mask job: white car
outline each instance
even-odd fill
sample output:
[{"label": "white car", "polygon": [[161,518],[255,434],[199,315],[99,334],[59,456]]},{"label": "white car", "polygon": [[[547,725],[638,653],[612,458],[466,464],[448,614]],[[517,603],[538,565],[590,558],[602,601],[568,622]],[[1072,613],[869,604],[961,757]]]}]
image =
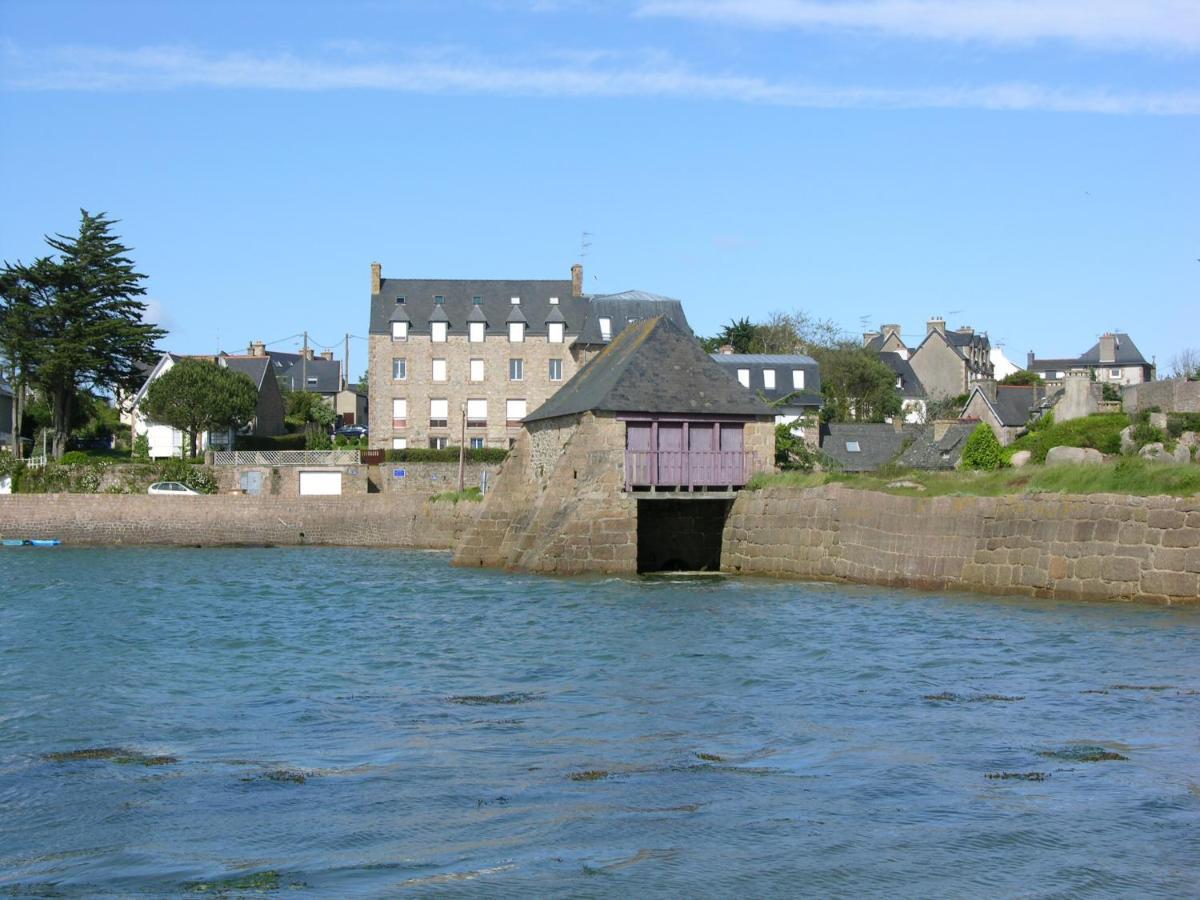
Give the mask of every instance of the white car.
[{"label": "white car", "polygon": [[151,484],[148,489],[148,494],[153,495],[199,495],[199,492],[180,482],[168,481],[166,482],[159,482]]}]

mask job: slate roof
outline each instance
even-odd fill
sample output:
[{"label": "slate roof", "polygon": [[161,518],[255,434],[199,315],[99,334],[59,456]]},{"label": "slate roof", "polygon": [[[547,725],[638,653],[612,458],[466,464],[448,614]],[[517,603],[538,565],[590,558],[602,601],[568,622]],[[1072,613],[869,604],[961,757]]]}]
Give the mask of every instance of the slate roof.
[{"label": "slate roof", "polygon": [[1115,333],[1116,342],[1115,359],[1112,363],[1100,361],[1100,345],[1099,341],[1086,352],[1075,358],[1041,359],[1035,357],[1029,367],[1033,371],[1040,372],[1062,370],[1068,370],[1074,367],[1085,367],[1092,368],[1106,366],[1150,366],[1127,333]]},{"label": "slate roof", "polygon": [[896,460],[899,465],[909,468],[931,470],[955,468],[960,459],[967,440],[978,423],[949,425],[941,439],[935,440],[933,426],[919,426],[912,443]]},{"label": "slate roof", "polygon": [[[917,426],[904,426],[900,432],[891,424],[883,423],[831,423],[822,427],[820,448],[823,453],[833,459],[846,471],[852,472],[873,470],[893,460],[904,448],[905,442],[914,439]],[[848,445],[857,443],[858,451],[848,449]]]},{"label": "slate roof", "polygon": [[588,310],[584,326],[575,343],[586,344],[605,344],[599,325],[599,318],[606,317],[611,319],[611,337],[615,338],[627,325],[660,316],[666,316],[686,334],[692,334],[680,300],[637,290],[630,290],[615,294],[595,295],[588,298]]},{"label": "slate roof", "polygon": [[258,357],[248,356],[226,356],[222,358],[225,366],[232,370],[247,375],[252,381],[257,389],[261,391],[264,380],[271,368],[271,362],[269,357],[262,356]]},{"label": "slate roof", "polygon": [[[269,352],[268,356],[275,367],[275,372],[287,389],[295,391],[306,390],[323,394],[333,394],[339,392],[342,384],[340,360],[326,360],[318,356],[308,361],[307,366],[303,366],[301,354]],[[305,384],[304,378],[317,378],[316,384]]]},{"label": "slate roof", "polygon": [[[480,280],[458,279],[403,279],[387,278],[381,280],[381,293],[371,297],[370,334],[390,334],[390,324],[398,310],[409,317],[411,333],[428,333],[431,317],[435,312],[434,296],[445,297],[441,308],[449,324],[448,334],[467,334],[467,322],[479,315],[474,309],[474,297],[481,297],[480,307],[491,330],[503,331],[512,306],[511,298],[520,297],[520,310],[528,322],[527,332],[532,335],[546,333],[545,323],[552,308],[550,297],[556,297],[570,334],[578,334],[588,310],[588,299],[572,296],[571,280]],[[404,304],[396,303],[403,296]]]},{"label": "slate roof", "polygon": [[909,361],[896,352],[882,352],[878,354],[880,361],[889,367],[901,380],[900,389],[903,397],[911,399],[920,399],[926,397],[926,391],[912,367]]},{"label": "slate roof", "polygon": [[[819,364],[811,357],[799,354],[717,354],[709,355],[736,380],[738,369],[748,369],[750,376],[750,391],[772,403],[787,400],[775,408],[777,412],[795,408],[821,407],[822,400]],[[794,390],[792,372],[795,368],[804,371],[804,389]],[[768,369],[775,370],[775,388],[766,388],[763,373]]]},{"label": "slate roof", "polygon": [[749,417],[773,416],[773,410],[733,379],[705,353],[696,340],[669,317],[657,316],[628,326],[602,351],[581,369],[548,400],[523,421],[530,422],[588,411],[665,414],[734,415]]}]

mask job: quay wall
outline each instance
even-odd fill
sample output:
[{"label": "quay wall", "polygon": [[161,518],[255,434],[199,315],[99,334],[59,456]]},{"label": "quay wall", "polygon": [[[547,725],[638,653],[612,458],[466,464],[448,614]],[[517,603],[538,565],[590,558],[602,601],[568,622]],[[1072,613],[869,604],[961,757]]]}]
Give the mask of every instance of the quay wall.
[{"label": "quay wall", "polygon": [[916,498],[853,490],[836,484],[805,490],[781,487],[739,494],[727,519],[723,536],[722,569],[730,573],[850,582],[929,589],[946,589],[1079,600],[1132,600],[1200,605],[1200,498],[1142,497],[1110,494]]},{"label": "quay wall", "polygon": [[0,538],[57,538],[70,545],[162,545],[166,546],[311,545],[359,546],[446,550],[454,548],[482,505],[475,502],[430,502],[397,495],[364,494],[335,497],[283,497],[220,495],[184,496],[65,494],[0,495]]}]

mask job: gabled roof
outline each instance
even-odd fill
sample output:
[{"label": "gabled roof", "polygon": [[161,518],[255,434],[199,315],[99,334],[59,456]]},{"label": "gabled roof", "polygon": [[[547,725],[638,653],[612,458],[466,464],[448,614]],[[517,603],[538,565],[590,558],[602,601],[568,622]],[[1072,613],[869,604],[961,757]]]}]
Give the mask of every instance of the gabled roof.
[{"label": "gabled roof", "polygon": [[[551,304],[550,298],[556,298],[566,320],[568,333],[577,334],[582,327],[588,306],[587,298],[572,296],[571,280],[413,279],[384,278],[381,282],[380,293],[371,297],[370,334],[390,334],[390,322],[398,306],[404,310],[415,333],[427,332],[435,308],[434,296],[443,296],[442,312],[449,324],[448,334],[467,334],[467,322],[477,320],[474,298],[478,297],[486,320],[491,323],[504,323],[509,315],[512,297],[519,297],[522,311],[531,324],[528,330],[532,334],[542,333]],[[404,297],[404,304],[396,303],[399,297]]]},{"label": "gabled roof", "polygon": [[1034,411],[1042,405],[1046,398],[1045,388],[1041,385],[1020,386],[1004,385],[996,385],[996,397],[994,401],[978,384],[972,390],[967,402],[968,406],[976,394],[980,395],[991,410],[1000,424],[1005,427],[1021,427],[1028,423]]},{"label": "gabled roof", "polygon": [[679,300],[637,290],[630,290],[614,294],[592,296],[588,300],[588,309],[585,323],[576,340],[579,344],[603,344],[607,342],[601,333],[599,318],[609,318],[611,326],[611,338],[615,338],[627,325],[660,316],[668,317],[686,334],[692,333]]},{"label": "gabled roof", "polygon": [[581,369],[547,401],[523,421],[530,422],[588,411],[636,413],[733,415],[750,417],[772,416],[774,411],[742,386],[709,357],[692,336],[667,317],[659,316],[629,325],[601,352]]},{"label": "gabled roof", "polygon": [[908,360],[896,352],[880,352],[878,356],[881,362],[888,366],[900,379],[900,391],[905,398],[918,399],[926,397],[926,392],[923,386]]},{"label": "gabled roof", "polygon": [[[278,353],[271,352],[269,356],[281,381],[289,390],[298,391],[305,390],[323,394],[337,393],[342,388],[341,365],[340,360],[327,360],[316,356],[304,365],[300,354]],[[315,383],[306,383],[305,379],[316,379]]]},{"label": "gabled roof", "polygon": [[[1112,365],[1122,366],[1133,365],[1148,365],[1148,362],[1140,352],[1128,334],[1122,333],[1115,333],[1116,342],[1115,359]],[[1081,356],[1080,361],[1095,365],[1107,365],[1110,363],[1100,363],[1100,343],[1098,342]]]},{"label": "gabled roof", "polygon": [[[751,391],[772,404],[785,401],[775,408],[777,412],[799,408],[820,407],[823,401],[819,365],[812,357],[799,354],[726,354],[716,353],[709,356],[736,380],[738,369],[749,369]],[[804,388],[794,389],[792,371],[797,369],[803,371]],[[775,388],[766,387],[763,372],[769,369],[775,371]]]},{"label": "gabled roof", "polygon": [[978,423],[949,425],[940,439],[934,439],[934,428],[930,426],[921,426],[910,446],[902,452],[897,461],[899,465],[910,468],[931,470],[942,469],[953,469],[960,459],[967,440]]},{"label": "gabled roof", "polygon": [[222,361],[225,366],[234,371],[247,375],[254,384],[257,390],[261,392],[264,380],[272,369],[270,358],[265,356],[223,356]]},{"label": "gabled roof", "polygon": [[916,435],[917,426],[904,426],[899,431],[890,423],[831,423],[822,428],[820,448],[823,453],[837,462],[846,471],[870,471],[893,460]]}]

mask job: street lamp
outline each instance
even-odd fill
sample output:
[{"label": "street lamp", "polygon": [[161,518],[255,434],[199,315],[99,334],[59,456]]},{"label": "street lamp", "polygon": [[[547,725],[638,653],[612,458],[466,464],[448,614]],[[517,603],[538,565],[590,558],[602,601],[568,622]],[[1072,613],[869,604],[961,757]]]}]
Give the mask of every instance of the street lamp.
[{"label": "street lamp", "polygon": [[465,401],[460,404],[461,419],[460,434],[460,446],[458,476],[458,491],[463,493],[464,487],[465,445],[465,430],[467,405]]}]

